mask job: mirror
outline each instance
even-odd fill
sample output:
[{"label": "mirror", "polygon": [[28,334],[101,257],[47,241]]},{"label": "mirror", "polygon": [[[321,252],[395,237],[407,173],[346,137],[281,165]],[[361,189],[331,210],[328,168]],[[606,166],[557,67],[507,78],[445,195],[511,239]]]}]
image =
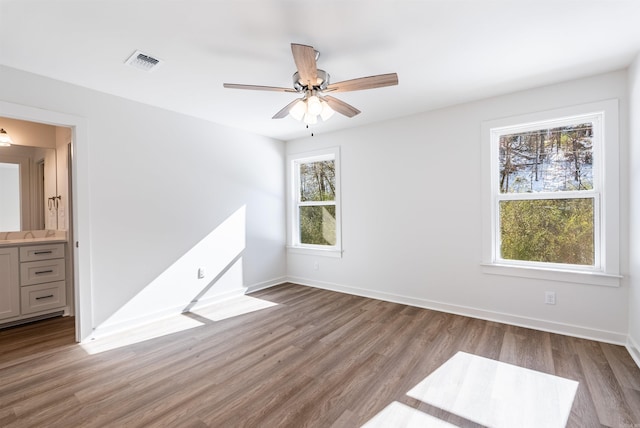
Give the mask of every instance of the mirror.
[{"label": "mirror", "polygon": [[13,144],[8,147],[0,147],[0,232],[39,230],[68,230],[65,216],[67,204],[67,147],[71,137],[71,130],[67,128],[0,117],[0,125],[11,137]]}]

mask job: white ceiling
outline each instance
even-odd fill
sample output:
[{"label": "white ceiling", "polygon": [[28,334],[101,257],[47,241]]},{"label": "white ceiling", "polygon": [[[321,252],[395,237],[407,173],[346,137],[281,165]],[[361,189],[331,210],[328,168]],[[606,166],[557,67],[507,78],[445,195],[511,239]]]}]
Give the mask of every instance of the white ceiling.
[{"label": "white ceiling", "polygon": [[[338,115],[313,127],[316,134],[403,116],[486,97],[627,67],[640,50],[640,0],[365,0],[318,1],[234,0],[0,0],[0,64],[283,140],[310,135],[302,124],[289,117],[277,121],[270,118],[297,94],[223,89],[223,82],[289,87],[295,67],[290,51],[290,42],[313,45],[321,54],[317,65],[331,74],[331,82],[390,72],[398,72],[399,86],[335,95],[363,111],[352,120]],[[150,74],[124,65],[125,60],[137,49],[166,61],[158,70]]]}]

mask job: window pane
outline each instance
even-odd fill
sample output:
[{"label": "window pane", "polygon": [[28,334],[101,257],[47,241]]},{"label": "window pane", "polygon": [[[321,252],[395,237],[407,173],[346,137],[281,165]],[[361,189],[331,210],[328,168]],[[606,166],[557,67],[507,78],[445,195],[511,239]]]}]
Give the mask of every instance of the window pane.
[{"label": "window pane", "polygon": [[336,225],[335,206],[330,205],[326,206],[304,206],[300,207],[300,239],[302,244],[329,245],[331,246],[336,245]]},{"label": "window pane", "polygon": [[517,200],[499,201],[500,215],[501,255],[503,259],[583,265],[594,265],[594,202],[592,198],[575,199]]},{"label": "window pane", "polygon": [[327,161],[320,161],[300,164],[300,201],[331,201],[335,200],[335,160],[329,160]]},{"label": "window pane", "polygon": [[500,193],[550,192],[588,190],[593,188],[592,164],[593,158],[593,123],[585,123],[562,127],[552,128],[499,136],[499,177]]}]

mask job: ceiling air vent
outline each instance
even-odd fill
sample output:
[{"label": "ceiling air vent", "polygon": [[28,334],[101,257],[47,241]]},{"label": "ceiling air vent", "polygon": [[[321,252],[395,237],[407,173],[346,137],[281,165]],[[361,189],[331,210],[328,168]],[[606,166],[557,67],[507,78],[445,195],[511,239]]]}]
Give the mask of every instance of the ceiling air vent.
[{"label": "ceiling air vent", "polygon": [[137,50],[128,58],[125,64],[138,69],[149,72],[153,71],[159,67],[163,62],[162,60],[153,57],[138,50]]}]

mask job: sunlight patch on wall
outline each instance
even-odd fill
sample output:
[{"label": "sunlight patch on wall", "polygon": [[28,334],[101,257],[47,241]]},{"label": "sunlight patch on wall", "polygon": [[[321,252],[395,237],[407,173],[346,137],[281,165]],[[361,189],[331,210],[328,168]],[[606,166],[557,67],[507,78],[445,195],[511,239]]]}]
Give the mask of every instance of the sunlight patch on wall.
[{"label": "sunlight patch on wall", "polygon": [[[121,307],[103,323],[97,326],[94,336],[113,332],[139,324],[189,310],[197,301],[205,296],[227,295],[232,292],[243,292],[242,260],[241,256],[246,244],[246,206],[242,206],[146,286],[136,295]],[[198,278],[198,269],[203,267],[206,274],[205,278]]]}]

